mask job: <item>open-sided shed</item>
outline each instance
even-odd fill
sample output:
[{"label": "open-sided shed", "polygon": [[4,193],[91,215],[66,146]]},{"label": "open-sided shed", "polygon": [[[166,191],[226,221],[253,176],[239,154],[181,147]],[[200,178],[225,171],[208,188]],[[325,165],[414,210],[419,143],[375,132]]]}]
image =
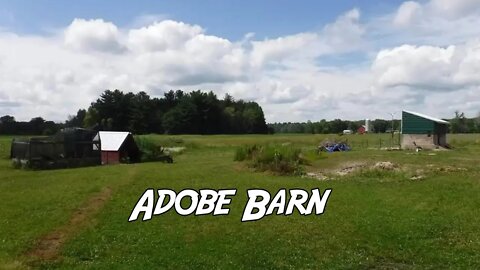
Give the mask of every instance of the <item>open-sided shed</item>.
[{"label": "open-sided shed", "polygon": [[[101,161],[102,165],[109,164],[125,163],[136,162],[140,162],[140,151],[131,133],[127,132],[104,131],[100,131],[94,138],[94,142],[99,142],[101,154]],[[94,144],[94,148],[96,147]]]},{"label": "open-sided shed", "polygon": [[447,141],[446,136],[448,129],[449,122],[441,119],[410,111],[402,111],[402,149],[414,149],[418,147],[426,149],[433,149],[441,147],[447,147]]}]

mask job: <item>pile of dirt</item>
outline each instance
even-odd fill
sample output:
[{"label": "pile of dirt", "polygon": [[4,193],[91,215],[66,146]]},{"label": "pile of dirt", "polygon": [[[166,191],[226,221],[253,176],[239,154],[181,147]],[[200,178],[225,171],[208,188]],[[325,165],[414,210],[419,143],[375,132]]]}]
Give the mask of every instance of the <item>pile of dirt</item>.
[{"label": "pile of dirt", "polygon": [[344,176],[354,172],[358,170],[366,167],[367,166],[363,163],[353,163],[346,166],[336,171],[335,174],[339,175],[340,176]]},{"label": "pile of dirt", "polygon": [[389,170],[387,171],[396,170],[400,168],[395,164],[389,161],[381,161],[383,162],[378,162],[371,166],[368,166],[364,163],[354,163],[344,167],[336,171],[336,175],[344,176],[354,172],[360,169],[372,169]]},{"label": "pile of dirt", "polygon": [[383,162],[378,162],[374,164],[372,168],[376,169],[387,170],[389,171],[398,169],[398,166],[393,163],[389,161],[381,161]]}]

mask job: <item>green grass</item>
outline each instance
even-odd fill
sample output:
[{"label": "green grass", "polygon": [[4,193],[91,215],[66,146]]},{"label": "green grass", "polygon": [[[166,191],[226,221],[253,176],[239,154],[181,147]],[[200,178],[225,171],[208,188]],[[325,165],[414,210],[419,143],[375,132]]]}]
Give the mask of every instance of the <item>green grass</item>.
[{"label": "green grass", "polygon": [[245,145],[237,147],[234,156],[234,161],[245,162],[249,165],[248,166],[257,170],[258,171],[269,171],[281,175],[303,175],[303,169],[302,165],[307,162],[302,155],[301,149],[290,145],[275,145],[269,144],[259,145],[255,144],[253,145]]},{"label": "green grass", "polygon": [[[383,269],[477,269],[480,261],[480,182],[478,162],[480,158],[480,134],[448,136],[456,150],[443,152],[412,152],[354,148],[352,152],[325,154],[319,159],[311,159],[307,171],[332,170],[356,162],[372,164],[378,161],[390,161],[402,167],[402,171],[361,170],[350,175],[329,181],[289,176],[278,176],[265,172],[253,172],[233,161],[236,147],[244,144],[289,143],[309,153],[328,135],[163,136],[147,135],[165,146],[185,146],[186,150],[176,157],[173,164],[152,162],[148,163],[47,171],[26,171],[13,169],[8,158],[10,138],[0,136],[0,268],[23,268],[32,267],[70,269],[75,268],[88,269],[209,268],[234,269],[268,268]],[[237,195],[232,199],[229,216],[179,216],[172,211],[146,222],[127,222],[133,206],[146,188],[166,188],[180,190],[187,188],[237,189]],[[247,199],[246,190],[252,188],[268,189],[273,193],[282,188],[333,189],[325,213],[320,216],[268,216],[257,222],[239,222]],[[106,186],[114,188],[113,197],[98,214],[63,247],[61,260],[29,265],[25,253],[43,235],[66,223],[77,208],[91,196]],[[348,136],[349,142],[355,145],[369,139],[369,145],[380,139],[388,140],[388,135]],[[416,181],[410,180],[411,173],[424,169],[425,179]],[[461,167],[463,170],[444,170],[451,167]]]}]

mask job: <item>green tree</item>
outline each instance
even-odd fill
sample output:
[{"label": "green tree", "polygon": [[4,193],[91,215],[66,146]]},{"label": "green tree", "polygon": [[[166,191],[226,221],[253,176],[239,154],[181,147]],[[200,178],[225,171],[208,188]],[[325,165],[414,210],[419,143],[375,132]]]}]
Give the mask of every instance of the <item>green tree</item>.
[{"label": "green tree", "polygon": [[162,124],[164,129],[167,134],[182,134],[180,133],[191,134],[198,133],[198,128],[196,123],[193,122],[197,114],[197,110],[193,104],[189,102],[180,102],[179,105],[169,111],[163,116],[162,120]]},{"label": "green tree", "polygon": [[98,111],[94,107],[90,107],[86,113],[83,122],[83,126],[88,128],[92,128],[96,125],[99,125],[100,123],[100,119]]},{"label": "green tree", "polygon": [[79,110],[78,110],[76,115],[74,116],[69,116],[69,119],[65,122],[65,126],[68,127],[84,127],[84,122],[87,112],[85,109],[81,109]]},{"label": "green tree", "polygon": [[453,133],[467,133],[468,131],[467,120],[463,112],[455,111],[455,117],[450,122],[451,126],[450,126],[452,134]]}]

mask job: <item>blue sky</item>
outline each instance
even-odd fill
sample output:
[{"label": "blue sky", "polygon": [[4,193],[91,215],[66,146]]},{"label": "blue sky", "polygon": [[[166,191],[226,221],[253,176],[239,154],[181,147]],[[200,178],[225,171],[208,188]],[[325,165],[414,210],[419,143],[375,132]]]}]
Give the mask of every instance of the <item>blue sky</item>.
[{"label": "blue sky", "polygon": [[143,15],[154,15],[200,25],[207,29],[209,33],[235,40],[240,39],[247,33],[253,32],[260,38],[281,36],[319,28],[335,19],[340,14],[357,6],[367,16],[394,11],[402,1],[394,0],[385,1],[375,0],[368,1],[354,0],[326,1],[287,1],[283,0],[257,1],[223,1],[217,0],[195,1],[148,1],[144,0],[136,1],[97,1],[93,0],[81,1],[29,1],[25,0],[9,1],[1,0],[0,5],[3,14],[10,14],[0,19],[3,25],[16,32],[23,33],[40,33],[52,28],[58,28],[67,25],[75,18],[83,18],[88,19],[101,18],[113,22],[120,27],[128,27],[139,17]]},{"label": "blue sky", "polygon": [[341,118],[345,119],[388,118],[386,111],[399,112],[404,109],[449,118],[459,109],[471,117],[479,114],[480,66],[480,0],[432,0],[410,1],[387,0],[303,1],[88,1],[0,1],[0,115],[11,114],[21,121],[40,116],[61,122],[80,108],[86,108],[104,89],[120,89],[126,91],[144,91],[153,96],[160,96],[169,89],[198,90],[211,90],[219,96],[229,93],[238,99],[254,100],[263,107],[268,122],[300,121]]}]

